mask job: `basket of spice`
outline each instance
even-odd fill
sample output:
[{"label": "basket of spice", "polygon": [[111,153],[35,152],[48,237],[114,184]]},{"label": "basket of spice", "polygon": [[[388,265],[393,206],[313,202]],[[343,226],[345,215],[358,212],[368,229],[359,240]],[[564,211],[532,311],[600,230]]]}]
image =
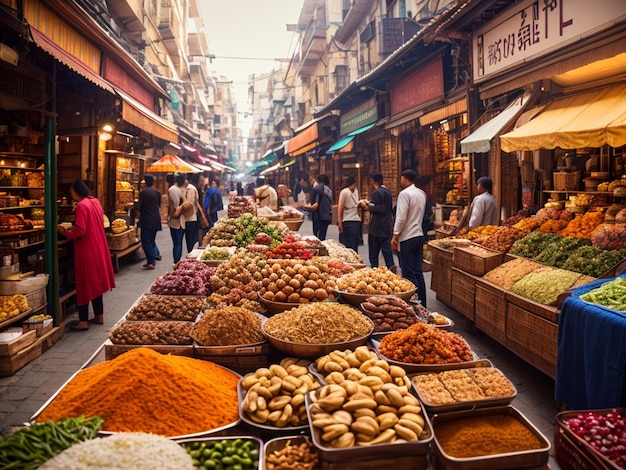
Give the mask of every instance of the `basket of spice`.
[{"label": "basket of spice", "polygon": [[436,468],[447,470],[483,470],[487,468],[511,468],[540,467],[547,464],[551,445],[544,435],[513,406],[498,406],[462,411],[456,411],[434,415],[431,420],[434,433]]},{"label": "basket of spice", "polygon": [[204,311],[189,333],[194,341],[194,355],[198,358],[212,361],[240,372],[248,372],[268,364],[269,350],[269,345],[262,331],[261,326],[266,317],[242,307],[226,306]]}]

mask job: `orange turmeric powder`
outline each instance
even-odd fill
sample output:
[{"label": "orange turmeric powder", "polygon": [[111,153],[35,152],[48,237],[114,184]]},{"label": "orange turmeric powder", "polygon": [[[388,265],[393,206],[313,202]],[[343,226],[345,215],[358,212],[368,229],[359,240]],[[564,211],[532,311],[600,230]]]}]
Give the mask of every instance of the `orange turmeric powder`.
[{"label": "orange turmeric powder", "polygon": [[467,458],[540,449],[543,445],[538,438],[524,424],[514,417],[503,414],[488,415],[454,419],[433,424],[435,436],[443,451],[452,458]]},{"label": "orange turmeric powder", "polygon": [[190,434],[209,431],[238,421],[237,375],[211,362],[175,355],[164,355],[147,348],[138,348],[127,352],[110,361],[106,361],[81,371],[67,384],[37,418],[38,422],[57,420],[63,418],[83,416],[88,417],[99,416],[104,419],[102,431],[119,432],[144,432],[168,436]]}]

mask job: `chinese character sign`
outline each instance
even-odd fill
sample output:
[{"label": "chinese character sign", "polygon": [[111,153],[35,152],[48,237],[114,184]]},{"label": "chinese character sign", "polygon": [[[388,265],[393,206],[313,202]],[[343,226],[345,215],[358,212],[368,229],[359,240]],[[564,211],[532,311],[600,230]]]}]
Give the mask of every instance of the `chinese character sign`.
[{"label": "chinese character sign", "polygon": [[473,49],[474,61],[473,70],[475,82],[479,82],[494,74],[552,53],[567,45],[606,29],[626,16],[626,1],[603,0],[528,0],[507,10],[477,31],[473,38]]}]

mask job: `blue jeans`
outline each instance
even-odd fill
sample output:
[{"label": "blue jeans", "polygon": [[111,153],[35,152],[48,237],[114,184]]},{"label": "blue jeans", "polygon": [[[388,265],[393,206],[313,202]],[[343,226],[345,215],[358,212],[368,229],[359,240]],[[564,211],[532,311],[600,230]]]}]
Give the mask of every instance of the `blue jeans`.
[{"label": "blue jeans", "polygon": [[343,233],[339,233],[339,240],[345,247],[353,249],[354,251],[358,253],[358,248],[361,237],[361,223],[358,221],[347,221],[342,223],[343,227]]},{"label": "blue jeans", "polygon": [[174,264],[181,260],[180,259],[182,255],[182,244],[185,231],[183,228],[177,229],[170,227],[170,232],[173,244],[173,256]]},{"label": "blue jeans", "polygon": [[326,239],[327,231],[329,225],[331,221],[329,220],[322,220],[315,218],[312,220],[313,226],[313,233],[318,239],[322,241]]},{"label": "blue jeans", "polygon": [[400,243],[400,264],[403,278],[411,281],[417,288],[418,297],[424,307],[426,307],[426,291],[425,282],[422,270],[423,255],[424,237],[422,236],[408,239]]},{"label": "blue jeans", "polygon": [[379,253],[382,252],[386,267],[391,268],[394,264],[393,253],[391,247],[391,236],[385,237],[379,237],[369,234],[368,239],[369,259],[371,267],[379,267]]},{"label": "blue jeans", "polygon": [[156,245],[155,238],[156,240],[157,230],[155,229],[146,229],[142,227],[140,230],[140,235],[142,248],[146,256],[147,264],[151,264],[154,265],[156,260],[156,256],[159,256],[159,251]]}]

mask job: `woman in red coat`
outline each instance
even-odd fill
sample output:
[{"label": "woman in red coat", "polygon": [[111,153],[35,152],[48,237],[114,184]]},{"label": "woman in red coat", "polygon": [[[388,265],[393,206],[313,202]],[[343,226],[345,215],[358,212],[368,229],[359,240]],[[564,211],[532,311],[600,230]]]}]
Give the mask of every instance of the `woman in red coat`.
[{"label": "woman in red coat", "polygon": [[[98,199],[92,196],[90,190],[84,181],[79,180],[73,183],[70,190],[71,198],[78,201],[75,210],[75,221],[73,227],[67,231],[62,225],[57,226],[59,233],[74,241],[75,276],[76,282],[76,299],[78,307],[79,320],[69,324],[68,328],[72,331],[84,331],[89,329],[89,321],[98,324],[103,324],[103,293],[108,291],[115,287],[115,278],[109,248],[104,229],[104,216],[102,207]],[[88,321],[88,313],[90,300],[93,307],[95,318]]]}]

